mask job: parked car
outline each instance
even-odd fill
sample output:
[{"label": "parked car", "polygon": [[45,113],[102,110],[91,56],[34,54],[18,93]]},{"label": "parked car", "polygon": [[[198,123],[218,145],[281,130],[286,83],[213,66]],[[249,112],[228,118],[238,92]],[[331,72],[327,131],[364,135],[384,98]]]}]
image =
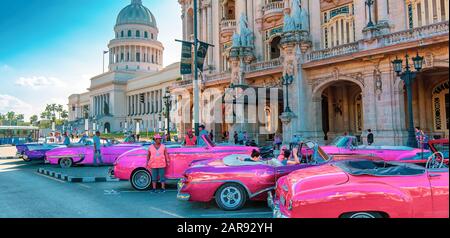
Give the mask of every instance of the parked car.
[{"label": "parked car", "polygon": [[278,180],[275,198],[269,195],[269,204],[273,207],[274,217],[281,218],[449,218],[449,169],[442,159],[438,160],[439,156],[433,155],[429,159],[425,166],[409,163],[371,161],[367,160],[351,161],[343,161],[294,172]]},{"label": "parked car", "polygon": [[339,155],[331,156],[324,152],[318,144],[311,142],[301,143],[300,150],[302,153],[300,158],[303,163],[295,165],[284,165],[276,159],[272,159],[259,162],[248,162],[242,161],[243,156],[232,155],[224,158],[214,159],[193,163],[191,167],[187,169],[183,177],[178,184],[178,199],[186,201],[205,202],[209,202],[215,200],[216,204],[222,209],[228,211],[238,210],[242,208],[248,200],[265,201],[267,198],[267,192],[274,190],[276,182],[279,178],[297,170],[301,170],[305,168],[317,166],[335,161],[354,158],[363,159],[374,159],[381,160],[380,158],[363,155]]},{"label": "parked car", "polygon": [[17,152],[16,153],[17,156],[27,162],[31,161],[40,160],[44,160],[45,158],[46,152],[56,148],[64,148],[67,146],[56,144],[50,144],[30,143],[26,143],[28,144],[16,145]]},{"label": "parked car", "polygon": [[380,157],[386,161],[399,161],[417,163],[426,163],[427,158],[433,153],[428,150],[423,150],[415,148],[404,146],[375,146],[359,145],[357,138],[353,136],[339,136],[329,145],[322,147],[324,151],[330,154],[371,154],[375,156]]},{"label": "parked car", "polygon": [[[234,145],[230,146],[217,146],[206,136],[202,136],[206,143],[206,147],[201,147],[197,146],[193,147],[177,146],[169,146],[167,147],[170,160],[169,166],[166,170],[166,178],[170,180],[177,180],[183,177],[184,172],[193,162],[210,159],[216,157],[222,158],[232,154],[249,155],[257,147],[238,146]],[[122,180],[129,180],[133,188],[141,191],[149,189],[151,182],[151,172],[147,167],[147,163],[148,147],[142,147],[123,154],[118,158],[110,172],[112,177],[118,178]]]},{"label": "parked car", "polygon": [[[84,144],[73,144],[65,148],[57,148],[46,152],[46,163],[54,165],[59,165],[63,168],[67,168],[71,167],[75,165],[92,165],[94,161],[94,153],[93,142],[92,137],[84,140]],[[112,165],[120,155],[130,150],[142,147],[144,144],[140,143],[130,144],[131,143],[122,144],[117,141],[106,139],[101,139],[101,149],[102,159],[104,163],[108,165]]]}]

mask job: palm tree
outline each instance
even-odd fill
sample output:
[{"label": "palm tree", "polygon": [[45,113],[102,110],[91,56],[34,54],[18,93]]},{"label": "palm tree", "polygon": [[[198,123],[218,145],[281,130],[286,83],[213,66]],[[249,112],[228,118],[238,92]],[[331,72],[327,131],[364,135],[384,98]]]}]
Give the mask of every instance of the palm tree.
[{"label": "palm tree", "polygon": [[34,115],[30,117],[30,122],[33,126],[38,120],[38,116],[36,115]]},{"label": "palm tree", "polygon": [[7,112],[6,116],[8,123],[9,121],[10,126],[12,126],[12,122],[13,122],[16,116],[15,117],[15,112]]},{"label": "palm tree", "polygon": [[3,125],[3,123],[6,119],[6,116],[0,113],[0,125]]},{"label": "palm tree", "polygon": [[64,110],[63,107],[63,105],[57,105],[56,107],[56,111],[58,114],[58,118],[61,119],[62,117],[62,115],[61,115]]}]

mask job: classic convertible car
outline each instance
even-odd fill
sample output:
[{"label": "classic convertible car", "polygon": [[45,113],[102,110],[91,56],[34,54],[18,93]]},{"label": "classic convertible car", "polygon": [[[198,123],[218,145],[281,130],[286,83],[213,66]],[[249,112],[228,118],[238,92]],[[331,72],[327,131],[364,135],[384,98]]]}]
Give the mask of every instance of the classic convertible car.
[{"label": "classic convertible car", "polygon": [[177,196],[180,200],[200,202],[209,202],[214,200],[221,209],[228,211],[238,210],[242,208],[248,200],[266,200],[268,191],[274,190],[277,179],[294,171],[325,164],[332,161],[336,161],[348,159],[372,159],[381,160],[380,158],[364,155],[337,155],[331,156],[324,152],[320,146],[313,142],[301,143],[302,159],[302,163],[297,165],[284,165],[276,159],[269,160],[258,162],[246,162],[242,160],[250,156],[242,156],[232,155],[224,158],[208,160],[195,163],[185,172],[184,178],[180,180],[178,187],[179,191]]},{"label": "classic convertible car", "polygon": [[269,203],[274,212],[274,217],[281,218],[449,218],[449,169],[442,158],[444,156],[440,152],[430,157],[425,167],[410,163],[370,161],[343,161],[322,166],[294,172],[278,180],[275,197],[269,194]]},{"label": "classic convertible car", "polygon": [[[207,145],[206,147],[199,147],[169,146],[167,147],[170,159],[169,165],[166,171],[166,179],[173,180],[182,178],[185,171],[193,162],[210,159],[216,157],[222,158],[232,154],[248,155],[257,147],[235,146],[216,146],[208,137],[204,136],[203,137]],[[122,180],[130,180],[131,184],[133,188],[140,191],[147,190],[151,184],[151,173],[147,167],[146,163],[148,152],[148,147],[143,147],[138,149],[132,150],[120,156],[114,164],[114,168],[110,172],[112,177],[118,178]]]},{"label": "classic convertible car", "polygon": [[[57,148],[46,152],[46,157],[45,162],[54,165],[59,165],[63,168],[67,168],[71,167],[75,165],[92,165],[93,163],[94,155],[93,142],[91,138],[85,140],[83,144],[74,144],[67,147],[61,148]],[[135,143],[137,144],[121,144],[116,141],[105,139],[101,139],[101,149],[102,159],[105,164],[112,165],[120,155],[128,151],[141,147],[145,144]]]},{"label": "classic convertible car", "polygon": [[28,143],[26,144],[16,145],[17,152],[16,153],[17,156],[27,162],[31,161],[40,160],[44,160],[45,158],[46,152],[56,148],[62,148],[67,146],[56,144],[48,144],[32,143]]},{"label": "classic convertible car", "polygon": [[356,137],[352,136],[339,136],[329,145],[322,147],[325,152],[329,154],[371,154],[375,156],[380,157],[386,161],[398,161],[416,163],[426,163],[427,158],[433,153],[427,149],[423,151],[419,149],[403,146],[373,146],[359,145]]}]

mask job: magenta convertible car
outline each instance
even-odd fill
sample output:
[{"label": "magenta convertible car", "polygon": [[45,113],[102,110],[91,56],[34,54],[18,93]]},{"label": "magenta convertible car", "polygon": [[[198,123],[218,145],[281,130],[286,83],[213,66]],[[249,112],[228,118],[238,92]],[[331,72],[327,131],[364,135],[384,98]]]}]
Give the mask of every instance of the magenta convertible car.
[{"label": "magenta convertible car", "polygon": [[[249,155],[257,147],[235,146],[236,145],[221,146],[214,144],[207,136],[202,136],[207,145],[204,147],[197,146],[193,147],[175,146],[168,146],[167,148],[170,158],[170,162],[166,172],[166,178],[170,180],[176,180],[182,178],[185,171],[193,162],[205,160],[213,158],[222,158],[234,154]],[[147,190],[150,186],[152,181],[150,171],[147,167],[146,161],[147,159],[148,151],[147,147],[141,147],[141,148],[130,151],[120,156],[115,163],[112,171],[111,169],[111,176],[124,180],[130,180],[133,187],[137,190]]]},{"label": "magenta convertible car", "polygon": [[[72,145],[66,148],[57,148],[46,152],[46,163],[55,165],[59,165],[63,168],[67,168],[71,167],[75,165],[93,165],[94,154],[93,143],[91,139],[88,139],[86,143],[82,145]],[[101,143],[102,145],[101,149],[102,159],[105,164],[112,165],[120,155],[126,152],[143,146],[143,144],[132,144],[128,143],[120,144],[119,142],[106,139],[101,139]]]}]

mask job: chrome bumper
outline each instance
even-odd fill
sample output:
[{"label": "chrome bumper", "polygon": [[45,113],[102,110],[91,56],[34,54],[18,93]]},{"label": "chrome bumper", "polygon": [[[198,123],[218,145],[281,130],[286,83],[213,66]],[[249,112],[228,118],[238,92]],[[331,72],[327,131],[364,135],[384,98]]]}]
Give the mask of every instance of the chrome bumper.
[{"label": "chrome bumper", "polygon": [[271,208],[273,213],[273,218],[290,218],[286,216],[281,212],[278,201],[275,201],[274,197],[271,192],[268,193],[268,197],[267,199],[269,208]]},{"label": "chrome bumper", "polygon": [[177,195],[177,199],[183,201],[189,201],[191,196],[192,195],[181,193],[181,191],[184,186],[185,185],[184,180],[180,180],[177,184],[177,189],[178,191]]}]

